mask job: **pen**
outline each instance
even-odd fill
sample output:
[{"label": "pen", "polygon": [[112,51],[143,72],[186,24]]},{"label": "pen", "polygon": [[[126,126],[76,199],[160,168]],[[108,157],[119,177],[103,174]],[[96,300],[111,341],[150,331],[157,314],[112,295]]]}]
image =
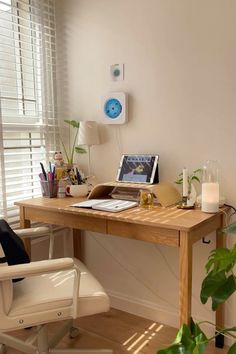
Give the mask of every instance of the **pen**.
[{"label": "pen", "polygon": [[82,179],[80,174],[78,168],[76,168],[76,175],[78,184],[82,184]]},{"label": "pen", "polygon": [[43,175],[45,180],[47,180],[47,176],[43,163],[40,162],[41,167]]},{"label": "pen", "polygon": [[53,180],[52,176],[52,172],[48,172],[48,181],[52,181]]},{"label": "pen", "polygon": [[56,179],[55,178],[55,165],[53,166],[52,175],[52,180]]}]

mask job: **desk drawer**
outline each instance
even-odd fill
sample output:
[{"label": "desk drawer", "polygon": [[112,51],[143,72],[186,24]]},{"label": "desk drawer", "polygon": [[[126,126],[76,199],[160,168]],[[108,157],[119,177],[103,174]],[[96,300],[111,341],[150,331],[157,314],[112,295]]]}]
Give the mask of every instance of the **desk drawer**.
[{"label": "desk drawer", "polygon": [[133,239],[142,240],[148,242],[162,244],[177,247],[179,247],[179,231],[171,229],[160,228],[151,226],[145,226],[145,225],[122,222],[120,221],[108,220],[107,225],[107,233],[110,234]]},{"label": "desk drawer", "polygon": [[33,221],[38,221],[47,223],[52,224],[61,225],[75,229],[86,230],[98,232],[102,233],[106,233],[106,219],[101,219],[90,217],[86,215],[80,215],[76,213],[75,214],[59,212],[59,211],[48,210],[45,212],[44,210],[29,208],[25,208],[25,219]]}]

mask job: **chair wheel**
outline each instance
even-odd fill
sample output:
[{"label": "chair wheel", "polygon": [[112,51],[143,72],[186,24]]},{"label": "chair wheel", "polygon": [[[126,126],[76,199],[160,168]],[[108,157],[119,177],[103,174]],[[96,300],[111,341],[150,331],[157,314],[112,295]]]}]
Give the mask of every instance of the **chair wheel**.
[{"label": "chair wheel", "polygon": [[69,334],[70,338],[74,338],[78,336],[79,334],[79,328],[75,327],[71,327],[69,331]]},{"label": "chair wheel", "polygon": [[4,344],[0,344],[0,354],[5,354],[7,349],[5,345]]}]

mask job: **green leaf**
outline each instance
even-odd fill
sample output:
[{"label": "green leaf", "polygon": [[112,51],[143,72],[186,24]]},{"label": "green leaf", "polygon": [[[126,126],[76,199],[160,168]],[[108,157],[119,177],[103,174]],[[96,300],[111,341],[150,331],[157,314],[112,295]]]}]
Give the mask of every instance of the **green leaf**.
[{"label": "green leaf", "polygon": [[75,148],[75,152],[77,153],[84,154],[82,153],[87,153],[86,149],[83,148],[79,146],[76,146]]},{"label": "green leaf", "polygon": [[236,352],[236,341],[229,349],[227,353],[228,354],[235,354]]},{"label": "green leaf", "polygon": [[235,265],[236,263],[236,242],[235,244],[231,251],[232,258],[234,262]]},{"label": "green leaf", "polygon": [[159,354],[203,354],[204,351],[208,343],[208,340],[204,333],[198,325],[191,319],[191,323],[190,327],[185,324],[180,328],[177,334],[174,342],[167,348],[161,350],[156,353]]},{"label": "green leaf", "polygon": [[212,310],[215,311],[221,303],[224,303],[236,290],[236,280],[234,275],[230,275],[229,277],[226,277],[225,273],[223,272],[216,273],[210,272],[204,280],[203,279],[201,293],[200,295],[201,301],[204,305],[205,304],[210,296],[212,299]]},{"label": "green leaf", "polygon": [[189,326],[185,324],[184,323],[177,334],[175,341],[174,340],[173,344],[180,344],[184,347],[181,349],[185,348],[187,354],[188,353],[192,353],[193,350],[195,346],[195,342],[192,338],[192,335],[191,330]]},{"label": "green leaf", "polygon": [[225,274],[224,272],[220,272],[215,274],[211,271],[205,278],[202,283],[201,291],[200,296],[201,301],[204,305],[207,302],[208,298],[212,296],[219,287],[225,282],[226,278]]},{"label": "green leaf", "polygon": [[192,176],[191,179],[191,181],[194,180],[198,181],[200,184],[200,179],[196,176]]},{"label": "green leaf", "polygon": [[203,332],[201,333],[197,336],[195,338],[196,345],[193,353],[196,354],[200,354],[204,353],[205,350],[208,344],[208,340],[204,333]]},{"label": "green leaf", "polygon": [[194,322],[191,318],[191,331],[195,341],[195,347],[193,353],[194,354],[202,354],[205,350],[206,347],[208,343],[208,340],[206,336],[199,326],[198,324],[194,323]]},{"label": "green leaf", "polygon": [[182,325],[178,332],[174,341],[173,344],[180,343],[182,338],[184,327],[185,325],[186,327],[185,323],[184,325]]},{"label": "green leaf", "polygon": [[157,354],[191,354],[191,353],[187,351],[185,347],[181,344],[174,344],[164,349],[162,349],[158,351],[157,350]]},{"label": "green leaf", "polygon": [[156,353],[158,354],[203,354],[204,351],[208,343],[208,339],[207,338],[201,329],[197,324],[196,325],[192,319],[190,327],[185,324],[181,327],[177,334],[175,341],[167,348],[161,350]]},{"label": "green leaf", "polygon": [[183,332],[181,340],[181,342],[184,346],[185,348],[191,352],[194,348],[195,346],[195,342],[192,338],[192,335],[190,329],[187,325],[183,325]]},{"label": "green leaf", "polygon": [[191,337],[191,330],[189,326],[185,324],[183,324],[179,330],[173,343],[180,343],[184,340],[182,339],[185,338]]},{"label": "green leaf", "polygon": [[195,324],[192,318],[191,320],[191,333],[192,333],[194,337],[196,337],[200,335],[202,335],[206,338],[204,339],[207,339],[204,333],[196,322]]},{"label": "green leaf", "polygon": [[202,332],[199,326],[195,323],[193,319],[191,317],[190,329],[191,333],[195,336],[196,336],[200,333]]},{"label": "green leaf", "polygon": [[229,272],[234,266],[236,259],[236,258],[232,252],[227,248],[218,248],[218,249],[211,251],[206,267],[207,272],[211,271],[212,269],[214,273],[216,272],[225,271]]},{"label": "green leaf", "polygon": [[234,276],[235,275],[230,275],[226,280],[225,282],[220,285],[212,295],[212,310],[215,311],[218,307],[218,306],[226,301],[236,290],[236,280]]},{"label": "green leaf", "polygon": [[80,122],[79,121],[71,120],[64,120],[64,122],[70,125],[75,128],[79,128],[80,124]]},{"label": "green leaf", "polygon": [[200,173],[201,174],[203,170],[200,168],[193,171],[194,174]]},{"label": "green leaf", "polygon": [[[202,169],[197,169],[193,171],[193,173],[188,176],[188,182],[190,185],[192,181],[195,180],[200,183],[200,178],[196,175],[202,173]],[[177,184],[182,184],[183,182],[183,174],[182,172],[178,175],[179,177],[179,179],[174,182]]]},{"label": "green leaf", "polygon": [[182,184],[183,182],[183,178],[180,178],[174,182],[177,184]]}]

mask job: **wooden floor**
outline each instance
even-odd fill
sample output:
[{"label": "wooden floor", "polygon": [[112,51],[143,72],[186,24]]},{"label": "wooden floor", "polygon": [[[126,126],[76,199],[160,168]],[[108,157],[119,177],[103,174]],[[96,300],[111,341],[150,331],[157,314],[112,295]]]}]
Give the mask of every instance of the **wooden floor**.
[{"label": "wooden floor", "polygon": [[[114,309],[112,309],[107,313],[80,319],[78,323],[80,330],[80,334],[77,338],[73,339],[68,338],[66,335],[58,347],[63,348],[81,348],[97,349],[101,348],[112,349],[114,354],[130,353],[135,354],[155,354],[157,350],[169,344],[173,341],[177,330],[173,328],[136,316]],[[213,343],[211,343],[205,353],[208,354],[226,354],[227,350],[215,348]],[[17,332],[17,336],[23,339],[29,335],[32,330],[22,330]],[[51,324],[49,327],[49,335],[56,331],[58,324]],[[20,352],[12,349],[8,349],[7,354],[19,354]]]}]

